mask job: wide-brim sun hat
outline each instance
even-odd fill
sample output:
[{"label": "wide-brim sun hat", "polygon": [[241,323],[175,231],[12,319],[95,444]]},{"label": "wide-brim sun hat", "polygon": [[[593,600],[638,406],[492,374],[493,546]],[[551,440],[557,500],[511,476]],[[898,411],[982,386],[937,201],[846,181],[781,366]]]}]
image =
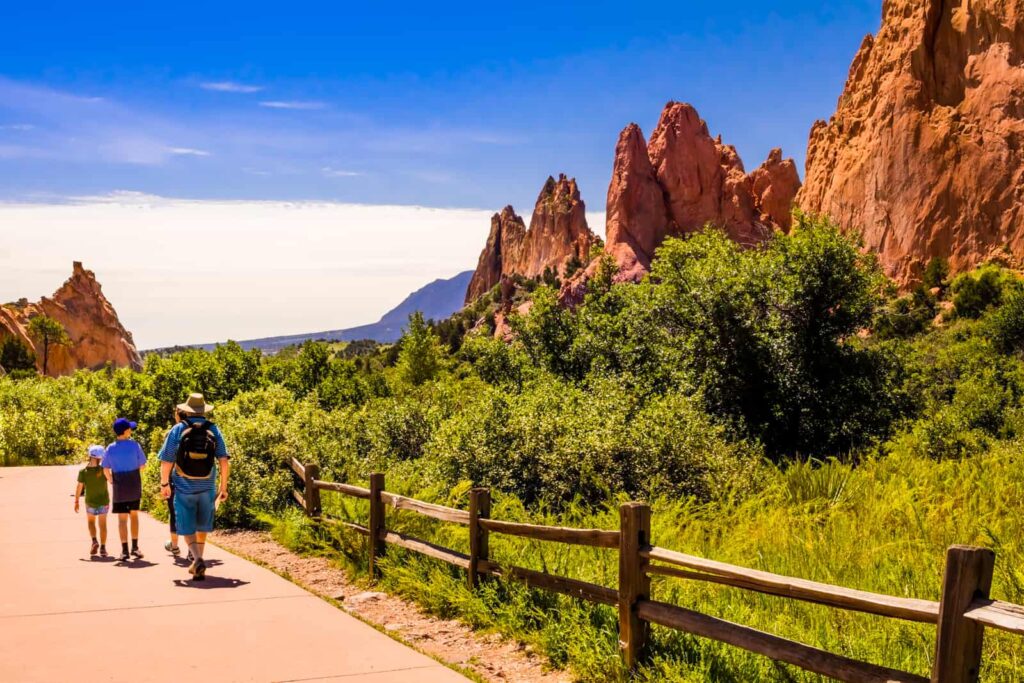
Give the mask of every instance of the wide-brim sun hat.
[{"label": "wide-brim sun hat", "polygon": [[186,402],[176,406],[176,409],[187,414],[200,415],[204,415],[210,413],[213,409],[214,405],[206,403],[203,394],[199,393],[191,393]]}]

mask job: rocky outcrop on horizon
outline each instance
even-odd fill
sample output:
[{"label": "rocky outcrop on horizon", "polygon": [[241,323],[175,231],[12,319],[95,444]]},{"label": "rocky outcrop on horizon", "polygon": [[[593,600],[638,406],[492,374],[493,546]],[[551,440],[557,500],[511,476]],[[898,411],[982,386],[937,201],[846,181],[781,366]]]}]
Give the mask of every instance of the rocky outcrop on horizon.
[{"label": "rocky outcrop on horizon", "polygon": [[489,235],[466,293],[466,304],[470,303],[489,291],[503,279],[519,276],[526,278],[540,277],[549,269],[561,277],[565,274],[567,265],[574,260],[586,264],[592,246],[597,238],[587,225],[584,202],[581,198],[575,179],[560,175],[558,179],[548,178],[538,197],[528,230],[512,207],[508,206],[492,217]]},{"label": "rocky outcrop on horizon", "polygon": [[833,118],[816,122],[810,134],[804,184],[797,201],[804,210],[829,215],[842,227],[862,233],[867,248],[877,253],[886,273],[904,285],[917,281],[931,257],[947,257],[954,272],[967,270],[1000,251],[1024,257],[1024,176],[1024,0],[974,0],[970,2],[891,0],[884,3],[882,27],[876,36],[866,36],[854,60]]},{"label": "rocky outcrop on horizon", "polygon": [[28,334],[28,323],[31,318],[41,314],[51,317],[64,327],[70,340],[69,345],[50,347],[47,372],[53,376],[69,374],[76,370],[100,368],[109,363],[114,367],[129,367],[141,370],[141,359],[130,333],[121,323],[113,307],[104,295],[101,287],[92,271],[86,270],[80,262],[74,262],[72,276],[50,297],[44,297],[37,303],[22,302],[0,306],[0,337],[14,336],[32,349],[36,356],[38,369],[42,372],[42,353]]}]

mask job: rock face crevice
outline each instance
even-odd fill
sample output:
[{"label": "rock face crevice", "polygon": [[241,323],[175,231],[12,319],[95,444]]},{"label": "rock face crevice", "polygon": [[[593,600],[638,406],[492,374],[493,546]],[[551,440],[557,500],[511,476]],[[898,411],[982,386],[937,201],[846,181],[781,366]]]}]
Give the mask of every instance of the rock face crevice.
[{"label": "rock face crevice", "polygon": [[797,199],[802,209],[831,216],[840,226],[862,233],[866,247],[878,254],[885,271],[903,285],[917,281],[931,257],[947,257],[954,272],[970,269],[998,250],[1024,257],[1024,183],[1024,0],[887,0],[884,4],[882,25],[877,35],[866,37],[853,61],[843,93],[829,122],[817,121],[810,133],[804,185]]},{"label": "rock face crevice", "polygon": [[516,276],[528,278],[541,277],[548,269],[563,277],[569,264],[575,260],[585,264],[596,238],[587,224],[584,204],[575,180],[560,174],[558,179],[549,177],[542,188],[537,200],[528,230],[510,205],[492,217],[489,235],[466,293],[466,304],[473,302],[503,280]]},{"label": "rock face crevice", "polygon": [[792,159],[783,159],[781,150],[773,150],[764,164],[748,175],[735,148],[710,135],[706,124],[690,104],[669,101],[647,143],[636,123],[628,125],[619,136],[607,198],[607,249],[619,265],[618,280],[638,280],[648,270],[656,249],[667,237],[687,235],[710,224],[721,228],[741,244],[752,245],[763,240],[775,230],[789,228],[791,207],[801,182]]},{"label": "rock face crevice", "polygon": [[106,298],[93,272],[85,269],[80,262],[74,262],[72,276],[50,297],[44,297],[37,303],[20,302],[16,305],[0,305],[0,337],[15,336],[36,353],[38,370],[42,371],[42,353],[28,333],[29,319],[41,314],[51,317],[62,325],[70,338],[70,345],[50,347],[47,372],[51,375],[69,374],[79,369],[104,367],[108,362],[114,367],[129,367],[141,370],[141,359],[130,333],[121,323],[113,307]]}]

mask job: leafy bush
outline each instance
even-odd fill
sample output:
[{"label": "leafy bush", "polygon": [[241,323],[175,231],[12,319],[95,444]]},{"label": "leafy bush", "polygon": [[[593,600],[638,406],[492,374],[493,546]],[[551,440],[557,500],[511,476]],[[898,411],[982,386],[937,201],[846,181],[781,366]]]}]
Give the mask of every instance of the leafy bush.
[{"label": "leafy bush", "polygon": [[999,266],[994,264],[986,264],[974,271],[958,275],[953,281],[950,288],[952,293],[955,313],[957,317],[973,319],[980,317],[989,308],[1000,304],[1007,289],[1019,289],[1020,287],[1015,278]]},{"label": "leafy bush", "polygon": [[114,439],[111,430],[114,414],[111,406],[98,400],[89,392],[76,385],[72,378],[64,377],[55,379],[33,378],[16,381],[0,376],[0,466],[60,464],[85,461],[87,457],[87,446],[94,443],[106,444]]},{"label": "leafy bush", "polygon": [[7,336],[0,340],[0,371],[8,373],[18,373],[27,371],[30,375],[35,373],[36,369],[34,352],[20,340],[12,336]]}]

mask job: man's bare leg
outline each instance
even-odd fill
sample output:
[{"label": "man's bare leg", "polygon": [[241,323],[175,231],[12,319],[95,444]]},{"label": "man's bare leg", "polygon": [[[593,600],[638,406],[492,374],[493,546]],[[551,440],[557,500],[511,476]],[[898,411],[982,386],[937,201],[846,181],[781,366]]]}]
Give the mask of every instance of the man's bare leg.
[{"label": "man's bare leg", "polygon": [[133,542],[137,543],[139,535],[139,519],[137,510],[132,510],[130,513],[131,535]]}]

